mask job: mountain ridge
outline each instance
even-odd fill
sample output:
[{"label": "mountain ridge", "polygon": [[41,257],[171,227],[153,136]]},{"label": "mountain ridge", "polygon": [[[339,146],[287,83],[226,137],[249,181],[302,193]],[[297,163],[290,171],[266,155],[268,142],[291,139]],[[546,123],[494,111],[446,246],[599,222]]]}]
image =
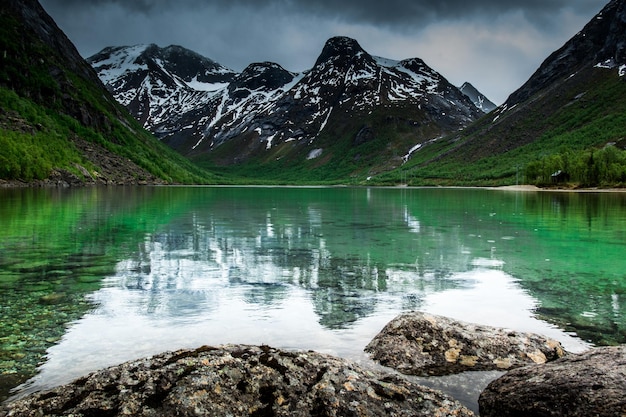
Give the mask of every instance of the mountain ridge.
[{"label": "mountain ridge", "polygon": [[509,96],[503,106],[510,107],[526,100],[546,87],[560,79],[568,77],[586,66],[602,64],[608,67],[617,67],[626,63],[626,47],[623,34],[626,33],[626,4],[619,0],[611,0],[601,11],[585,25],[583,29],[571,38],[561,47],[548,56],[527,82]]},{"label": "mountain ridge", "polygon": [[[353,143],[360,144],[363,134],[356,140],[359,132],[371,125],[370,115],[385,106],[402,115],[407,125],[414,127],[415,138],[411,142],[394,134],[378,146],[394,148],[393,153],[404,155],[419,141],[429,140],[465,126],[483,114],[471,100],[443,77],[418,58],[397,61],[373,56],[366,52],[355,39],[338,36],[327,41],[312,68],[301,73],[291,73],[275,63],[254,63],[232,78],[226,87],[212,91],[186,93],[185,98],[194,97],[188,107],[180,107],[180,89],[172,89],[167,107],[161,106],[157,98],[143,99],[149,112],[159,117],[146,118],[139,108],[126,107],[150,130],[175,149],[198,162],[222,166],[238,165],[253,160],[259,165],[273,164],[272,159],[305,160],[312,154],[322,155],[312,143],[325,134],[343,138],[348,133]],[[108,62],[108,58],[98,54],[87,59],[115,93],[115,84],[108,81],[102,62]],[[145,96],[149,94],[144,84],[133,81],[133,72],[118,77],[136,84],[125,91],[137,91],[143,84]],[[369,127],[370,137],[386,133],[384,129]],[[123,103],[125,93],[121,90],[116,97]],[[233,139],[238,143],[216,150]],[[356,123],[343,120],[347,114],[349,119],[359,119]],[[396,156],[392,165],[401,163],[401,158]],[[370,152],[367,159],[373,158],[375,152]],[[390,159],[386,158],[383,164],[388,166]]]}]

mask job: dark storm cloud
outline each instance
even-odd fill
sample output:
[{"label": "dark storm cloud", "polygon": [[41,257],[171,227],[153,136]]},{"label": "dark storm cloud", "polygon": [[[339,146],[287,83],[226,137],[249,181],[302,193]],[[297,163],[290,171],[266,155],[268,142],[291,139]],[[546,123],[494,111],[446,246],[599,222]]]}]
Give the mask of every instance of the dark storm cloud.
[{"label": "dark storm cloud", "polygon": [[281,10],[286,13],[310,13],[358,22],[364,22],[376,24],[408,24],[423,23],[433,19],[456,19],[480,16],[485,17],[518,11],[522,11],[531,17],[541,20],[563,9],[569,9],[576,13],[598,12],[605,3],[601,0],[522,0],[510,1],[488,0],[475,1],[461,0],[434,1],[380,0],[216,0],[209,1],[200,0],[47,0],[46,4],[52,7],[100,7],[108,5],[116,5],[130,11],[146,13],[160,13],[168,11],[192,8],[215,7],[222,9],[242,6],[251,10],[260,10],[270,7]]},{"label": "dark storm cloud", "polygon": [[608,0],[449,0],[445,1],[377,0],[39,0],[86,58],[107,46],[155,43],[161,46],[177,44],[195,51],[239,72],[252,62],[273,61],[292,71],[301,71],[312,67],[327,38],[338,35],[352,36],[370,53],[394,59],[418,57],[457,85],[468,80],[494,101],[500,103],[515,89],[524,83],[544,59],[578,31],[605,5]]},{"label": "dark storm cloud", "polygon": [[[541,19],[565,8],[576,10],[599,9],[600,4],[598,0],[529,0],[508,1],[490,0],[475,1],[461,0],[434,1],[378,0],[354,0],[346,1],[324,0],[312,1],[303,0],[287,2],[294,6],[322,14],[340,14],[343,18],[356,19],[370,23],[388,25],[398,24],[402,25],[421,24],[437,19],[460,19],[480,17],[487,19],[491,16],[518,11],[522,11],[532,18]],[[242,2],[252,3],[252,0],[238,0]]]}]

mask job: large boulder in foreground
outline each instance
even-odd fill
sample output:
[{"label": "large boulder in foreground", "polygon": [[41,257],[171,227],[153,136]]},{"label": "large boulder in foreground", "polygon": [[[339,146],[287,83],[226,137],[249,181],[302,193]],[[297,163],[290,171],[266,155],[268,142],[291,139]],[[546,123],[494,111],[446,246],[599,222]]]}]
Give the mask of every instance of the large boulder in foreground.
[{"label": "large boulder in foreground", "polygon": [[575,417],[591,416],[600,417],[626,417],[626,346],[597,348],[578,355],[574,355],[543,365],[523,367],[508,372],[503,376],[489,384],[479,397],[480,415],[486,417],[526,416]]},{"label": "large boulder in foreground", "polygon": [[515,332],[510,330],[462,322],[439,316],[418,312],[401,314],[393,320],[364,348],[373,358],[385,366],[391,367],[405,374],[422,376],[445,375],[469,371],[505,370],[530,364],[544,363],[564,356],[565,352],[559,342],[535,334]]},{"label": "large boulder in foreground", "polygon": [[348,361],[312,352],[288,352],[260,346],[227,345],[219,348],[209,347],[165,353],[149,358],[129,362],[94,373],[65,386],[29,396],[6,405],[6,410],[0,414],[6,416],[60,415],[85,416],[103,415],[108,416],[320,416],[474,416],[471,411],[439,392],[417,385],[398,377],[364,371]]}]

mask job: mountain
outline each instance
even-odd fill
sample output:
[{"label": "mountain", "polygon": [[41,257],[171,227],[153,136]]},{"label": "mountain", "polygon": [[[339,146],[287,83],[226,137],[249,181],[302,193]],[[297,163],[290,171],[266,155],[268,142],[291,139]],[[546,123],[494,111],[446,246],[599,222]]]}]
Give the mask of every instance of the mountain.
[{"label": "mountain", "polygon": [[0,180],[15,183],[31,183],[35,181],[51,184],[204,182],[211,181],[210,175],[194,166],[147,133],[107,91],[92,68],[79,54],[74,46],[36,0],[2,0],[0,7]]},{"label": "mountain", "polygon": [[492,102],[484,95],[480,92],[469,82],[465,82],[459,89],[463,93],[474,103],[474,105],[484,112],[488,113],[495,109],[497,106]]},{"label": "mountain", "polygon": [[528,81],[508,98],[504,106],[508,108],[525,101],[534,95],[564,81],[571,76],[576,77],[577,73],[592,66],[609,69],[618,69],[623,73],[626,62],[626,3],[622,0],[612,0],[578,33],[562,47],[550,55]]},{"label": "mountain", "polygon": [[129,110],[146,127],[157,125],[167,118],[169,114],[180,114],[205,104],[207,99],[212,94],[205,94],[221,89],[234,79],[235,73],[220,65],[191,51],[178,46],[170,46],[162,49],[155,45],[139,45],[131,47],[116,47],[106,48],[88,59],[98,73],[100,78],[117,100]]},{"label": "mountain", "polygon": [[[527,82],[509,96],[506,102],[459,133],[451,135],[412,154],[412,160],[403,168],[416,183],[441,184],[510,184],[519,181],[542,183],[551,182],[551,174],[559,171],[578,172],[580,184],[594,184],[602,181],[589,181],[589,170],[607,169],[596,164],[601,150],[609,148],[608,152],[616,155],[605,158],[621,159],[619,151],[626,148],[626,78],[626,1],[612,0],[579,32],[546,59]],[[626,179],[618,175],[607,182],[626,183]],[[615,166],[613,170],[620,171],[626,168]]]},{"label": "mountain", "polygon": [[[144,126],[176,150],[201,164],[226,167],[253,175],[280,176],[288,171],[307,169],[310,178],[337,178],[357,173],[369,175],[399,165],[413,147],[463,128],[483,114],[461,91],[418,58],[396,61],[372,56],[362,49],[356,40],[344,37],[328,39],[313,68],[302,73],[291,73],[277,64],[268,62],[254,63],[236,75],[216,63],[215,70],[225,85],[213,84],[211,88],[198,89],[181,74],[163,52],[171,48],[139,47],[108,48],[88,59],[106,85]],[[146,60],[147,50],[158,59]],[[191,51],[181,55],[194,56]]]}]

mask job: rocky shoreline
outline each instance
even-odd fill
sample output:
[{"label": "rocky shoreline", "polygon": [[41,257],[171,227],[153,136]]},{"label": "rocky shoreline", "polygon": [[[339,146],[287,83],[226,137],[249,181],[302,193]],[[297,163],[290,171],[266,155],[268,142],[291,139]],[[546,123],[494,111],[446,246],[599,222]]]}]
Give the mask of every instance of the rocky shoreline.
[{"label": "rocky shoreline", "polygon": [[169,352],[144,359],[129,362],[94,373],[65,386],[32,395],[8,404],[3,416],[96,416],[124,416],[371,416],[392,415],[401,416],[473,416],[472,412],[443,394],[410,382],[400,377],[363,370],[348,361],[313,352],[290,352],[263,346],[227,345]]},{"label": "rocky shoreline", "polygon": [[400,315],[394,319],[366,346],[365,351],[371,354],[373,359],[384,365],[409,375],[428,376],[448,375],[468,371],[506,370],[530,364],[541,364],[563,357],[566,353],[559,342],[535,334],[515,332],[510,330],[462,322],[439,316],[417,312]]},{"label": "rocky shoreline", "polygon": [[[97,371],[64,386],[26,396],[3,405],[0,416],[122,416],[126,415],[147,416],[381,416],[471,416],[475,414],[456,400],[443,393],[418,384],[396,373],[364,369],[350,361],[310,351],[287,351],[266,346],[226,345],[164,353]],[[508,372],[491,382],[479,396],[480,416],[624,416],[626,410],[626,347],[595,348],[581,354],[569,354],[555,341],[537,335],[455,321],[448,318],[416,312],[401,315],[388,324],[366,348],[375,361],[409,375],[442,375],[474,370],[496,369]]]},{"label": "rocky shoreline", "polygon": [[517,416],[567,416],[571,417],[610,416],[622,417],[626,415],[626,346],[595,348],[581,354],[569,355],[561,359],[543,365],[518,368],[491,382],[481,394],[479,399],[480,415],[486,417]]}]

